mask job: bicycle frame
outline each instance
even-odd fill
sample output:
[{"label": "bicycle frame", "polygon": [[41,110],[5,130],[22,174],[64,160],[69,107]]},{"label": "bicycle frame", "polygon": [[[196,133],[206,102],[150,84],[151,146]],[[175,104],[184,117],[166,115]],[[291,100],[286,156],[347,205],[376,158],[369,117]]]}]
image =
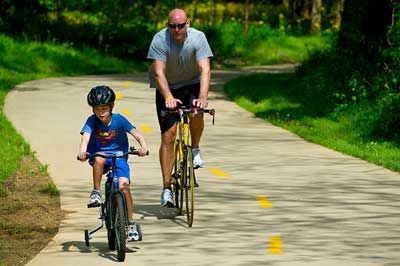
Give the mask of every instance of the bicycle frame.
[{"label": "bicycle frame", "polygon": [[183,106],[175,110],[163,110],[160,117],[164,117],[169,114],[179,114],[179,119],[177,122],[177,129],[175,149],[174,151],[175,157],[174,168],[171,179],[172,188],[175,194],[175,203],[174,207],[178,209],[178,215],[182,215],[183,204],[183,200],[185,197],[186,213],[189,227],[191,227],[193,223],[194,203],[194,188],[198,186],[195,176],[192,154],[192,148],[190,144],[190,114],[208,113],[213,116],[213,123],[214,125],[215,113],[215,109],[186,108]]},{"label": "bicycle frame", "polygon": [[[128,155],[138,155],[138,151],[132,146],[129,151],[124,153],[121,152],[116,154],[109,155],[100,153],[89,155],[89,157],[93,157],[112,158],[112,162],[111,169],[106,173],[107,179],[105,185],[105,201],[100,204],[99,211],[101,224],[92,230],[85,230],[85,240],[86,246],[89,246],[89,241],[92,235],[103,227],[105,222],[108,233],[116,228],[116,220],[114,220],[113,214],[116,207],[116,199],[120,197],[122,198],[123,219],[121,219],[125,225],[124,229],[126,233],[126,228],[129,223],[128,212],[127,208],[126,199],[124,192],[119,189],[119,178],[117,177],[116,164],[116,159],[124,157]],[[109,246],[111,250],[115,250],[110,246],[110,242],[109,241]]]}]

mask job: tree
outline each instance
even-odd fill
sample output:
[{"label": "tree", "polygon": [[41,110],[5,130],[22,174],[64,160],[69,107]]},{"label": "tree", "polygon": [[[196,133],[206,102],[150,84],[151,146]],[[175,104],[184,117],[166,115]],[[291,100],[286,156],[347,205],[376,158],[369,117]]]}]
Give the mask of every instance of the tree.
[{"label": "tree", "polygon": [[311,19],[311,33],[317,33],[321,31],[321,20],[322,0],[313,0],[312,4]]}]

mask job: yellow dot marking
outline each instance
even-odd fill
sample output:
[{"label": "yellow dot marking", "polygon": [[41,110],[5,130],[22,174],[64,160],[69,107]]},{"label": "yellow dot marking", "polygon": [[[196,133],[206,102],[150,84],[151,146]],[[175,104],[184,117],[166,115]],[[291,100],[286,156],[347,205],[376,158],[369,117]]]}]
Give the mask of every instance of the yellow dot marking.
[{"label": "yellow dot marking", "polygon": [[144,132],[149,133],[153,133],[154,132],[153,129],[146,125],[141,125],[139,126]]},{"label": "yellow dot marking", "polygon": [[122,84],[126,87],[132,86],[131,85],[135,82],[128,81],[126,82],[125,82]]},{"label": "yellow dot marking", "polygon": [[270,244],[268,252],[270,254],[281,254],[282,252],[282,241],[280,236],[272,236],[269,238]]},{"label": "yellow dot marking", "polygon": [[270,203],[266,197],[262,196],[257,196],[256,198],[260,205],[264,208],[272,208],[272,204]]},{"label": "yellow dot marking", "polygon": [[121,100],[123,98],[122,94],[118,93],[116,93],[116,98],[117,100]]},{"label": "yellow dot marking", "polygon": [[226,178],[230,178],[230,175],[216,168],[210,168],[210,171],[216,175],[220,177]]},{"label": "yellow dot marking", "polygon": [[130,115],[131,113],[128,109],[124,109],[123,111],[122,109],[122,113],[126,115]]}]

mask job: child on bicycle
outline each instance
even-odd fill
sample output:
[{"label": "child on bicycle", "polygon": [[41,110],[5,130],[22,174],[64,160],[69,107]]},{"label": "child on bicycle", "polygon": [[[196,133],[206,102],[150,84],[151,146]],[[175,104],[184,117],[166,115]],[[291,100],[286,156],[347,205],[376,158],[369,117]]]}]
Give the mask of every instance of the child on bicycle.
[{"label": "child on bicycle", "polygon": [[[138,150],[139,156],[145,156],[147,153],[147,146],[143,137],[133,125],[122,115],[112,113],[115,100],[115,93],[109,86],[97,86],[92,88],[87,97],[87,102],[92,108],[94,114],[87,119],[80,133],[82,135],[80,143],[80,151],[78,155],[79,160],[83,162],[88,158],[88,154],[101,153],[111,153],[120,151],[127,152],[129,148],[129,144],[127,134],[132,135],[141,146]],[[89,159],[89,163],[93,168],[93,182],[94,188],[90,195],[88,207],[96,207],[101,205],[101,193],[100,189],[102,176],[109,170],[112,160],[99,157]],[[126,158],[118,158],[116,162],[117,173],[119,178],[119,187],[124,193],[126,197],[129,223],[129,230],[137,230],[133,223],[132,198],[130,188],[130,169]],[[133,234],[128,233],[128,241],[135,241],[129,236],[135,234],[135,232],[129,232]]]}]

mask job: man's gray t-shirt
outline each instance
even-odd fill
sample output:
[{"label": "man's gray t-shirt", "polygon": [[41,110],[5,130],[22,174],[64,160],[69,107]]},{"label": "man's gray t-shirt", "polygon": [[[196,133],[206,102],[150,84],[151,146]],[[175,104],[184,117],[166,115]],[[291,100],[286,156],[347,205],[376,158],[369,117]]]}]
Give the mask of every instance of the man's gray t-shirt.
[{"label": "man's gray t-shirt", "polygon": [[[187,30],[187,36],[183,44],[176,44],[173,40],[171,34],[167,28],[163,29],[154,36],[149,49],[147,57],[149,59],[158,60],[166,62],[166,77],[169,83],[170,89],[177,89],[182,87],[200,82],[200,74],[197,66],[197,62],[205,58],[214,56],[213,55],[206,38],[203,32],[189,27]],[[156,83],[152,67],[150,70],[150,87],[156,88]]]}]

